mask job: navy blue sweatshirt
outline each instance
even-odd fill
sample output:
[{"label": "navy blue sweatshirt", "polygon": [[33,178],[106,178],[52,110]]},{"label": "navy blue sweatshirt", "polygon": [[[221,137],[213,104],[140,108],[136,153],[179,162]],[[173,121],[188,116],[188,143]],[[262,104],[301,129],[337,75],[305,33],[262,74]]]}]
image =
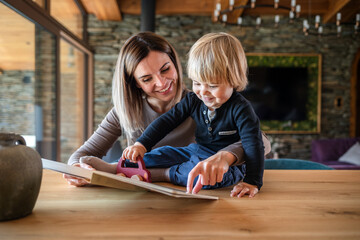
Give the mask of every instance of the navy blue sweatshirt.
[{"label": "navy blue sweatshirt", "polygon": [[141,136],[137,141],[144,145],[149,152],[154,145],[191,115],[196,123],[196,129],[195,136],[197,144],[204,146],[216,152],[231,144],[235,143],[241,139],[245,154],[246,172],[244,182],[257,186],[261,189],[264,167],[264,150],[259,120],[250,103],[238,92],[234,91],[231,97],[219,108],[215,110],[216,112],[215,118],[210,121],[207,114],[208,110],[207,106],[192,92],[188,93],[182,100],[166,113],[162,115],[149,125]]}]

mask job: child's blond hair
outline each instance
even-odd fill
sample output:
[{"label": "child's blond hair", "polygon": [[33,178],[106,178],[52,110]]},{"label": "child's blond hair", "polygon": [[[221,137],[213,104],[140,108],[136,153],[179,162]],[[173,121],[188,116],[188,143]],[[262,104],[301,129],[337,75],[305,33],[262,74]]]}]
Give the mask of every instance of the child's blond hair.
[{"label": "child's blond hair", "polygon": [[248,83],[247,74],[247,62],[244,50],[239,40],[235,37],[226,33],[221,32],[219,33],[209,33],[200,38],[191,48],[189,54],[189,58],[187,66],[187,71],[189,78],[196,81],[213,84],[226,82],[238,91],[244,90]]}]

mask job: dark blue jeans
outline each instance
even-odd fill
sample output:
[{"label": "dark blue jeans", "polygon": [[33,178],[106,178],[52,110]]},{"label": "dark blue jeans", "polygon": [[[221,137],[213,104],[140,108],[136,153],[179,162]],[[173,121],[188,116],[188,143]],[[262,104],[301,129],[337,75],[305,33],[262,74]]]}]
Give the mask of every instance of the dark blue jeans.
[{"label": "dark blue jeans", "polygon": [[[144,161],[147,168],[170,168],[170,179],[172,183],[177,185],[186,186],[189,172],[196,166],[199,162],[204,160],[217,153],[207,148],[194,143],[184,147],[177,147],[165,146],[157,148],[149,152],[144,155]],[[237,183],[244,178],[245,170],[245,166],[244,164],[240,166],[234,166],[230,167],[228,171],[224,174],[222,182],[216,184],[212,186],[209,185],[203,186],[203,189],[211,189],[225,187],[230,186]],[[194,181],[194,185],[198,178],[198,177]],[[127,167],[132,164],[126,164]]]}]

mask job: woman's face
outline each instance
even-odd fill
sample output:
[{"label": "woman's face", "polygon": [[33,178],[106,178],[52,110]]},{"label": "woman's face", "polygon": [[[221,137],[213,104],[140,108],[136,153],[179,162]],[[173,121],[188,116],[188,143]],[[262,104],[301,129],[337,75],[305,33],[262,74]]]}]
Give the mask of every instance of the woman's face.
[{"label": "woman's face", "polygon": [[141,88],[148,97],[149,98],[154,98],[161,101],[168,102],[172,100],[176,96],[178,76],[175,66],[167,54],[161,52],[155,51],[151,51],[148,56],[141,61],[137,66],[134,73],[134,76],[136,80],[137,87]]}]

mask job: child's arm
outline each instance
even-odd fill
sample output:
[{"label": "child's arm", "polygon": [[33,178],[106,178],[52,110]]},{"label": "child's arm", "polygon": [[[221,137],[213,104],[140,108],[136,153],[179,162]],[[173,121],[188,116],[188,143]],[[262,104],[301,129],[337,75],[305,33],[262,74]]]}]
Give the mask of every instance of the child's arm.
[{"label": "child's arm", "polygon": [[[220,154],[220,158],[214,155],[207,159],[197,164],[190,172],[188,176],[187,188],[187,192],[195,194],[199,192],[203,185],[214,185],[218,182],[222,181],[224,175],[235,160],[236,158],[233,154],[224,151],[220,151],[215,155]],[[235,186],[231,192],[230,197],[236,197],[236,196],[240,198],[247,194],[248,194],[250,198],[254,197],[258,193],[259,189],[256,185],[252,185],[244,182],[241,182]],[[199,177],[197,182],[193,189],[193,184],[194,180],[198,175]]]},{"label": "child's arm", "polygon": [[[203,185],[214,185],[218,182],[221,182],[224,174],[228,171],[230,165],[232,165],[236,158],[233,154],[225,151],[221,151],[216,154],[203,161],[199,162],[190,172],[188,175],[187,188],[187,192],[195,194],[199,192]],[[198,175],[199,177],[197,182],[193,189],[193,182]]]},{"label": "child's arm", "polygon": [[192,93],[188,93],[183,99],[167,112],[163,114],[156,119],[149,125],[147,126],[145,130],[142,134],[136,141],[140,143],[145,147],[147,151],[151,151],[154,146],[169,133],[178,126],[182,123],[189,117],[192,110],[192,104],[194,100],[192,99],[197,99],[196,95]]},{"label": "child's arm", "polygon": [[240,134],[244,151],[244,158],[246,166],[246,171],[245,176],[243,180],[246,184],[257,186],[259,191],[263,184],[264,160],[264,147],[262,138],[262,134],[260,128],[260,121],[254,111],[250,103],[247,100],[242,102],[240,106],[239,104],[234,112],[234,119],[236,119],[236,123]]},{"label": "child's arm", "polygon": [[122,158],[127,159],[128,159],[132,162],[137,162],[137,158],[139,155],[142,159],[144,156],[144,155],[147,151],[145,147],[141,143],[137,142],[133,145],[129,146],[125,149],[124,150],[122,154]]}]

